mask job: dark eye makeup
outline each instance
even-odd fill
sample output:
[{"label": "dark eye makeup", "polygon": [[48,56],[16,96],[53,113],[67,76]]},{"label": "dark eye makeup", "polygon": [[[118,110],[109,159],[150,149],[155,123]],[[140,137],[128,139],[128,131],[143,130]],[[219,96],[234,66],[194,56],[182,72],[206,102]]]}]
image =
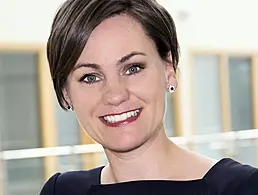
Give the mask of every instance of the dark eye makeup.
[{"label": "dark eye makeup", "polygon": [[[145,64],[139,63],[133,63],[135,64],[130,64],[126,66],[125,65],[124,71],[123,71],[126,76],[135,75],[139,73],[146,67]],[[79,82],[84,82],[88,84],[92,84],[96,83],[101,80],[101,76],[99,74],[93,73],[86,73],[88,74],[84,74],[79,80]]]}]

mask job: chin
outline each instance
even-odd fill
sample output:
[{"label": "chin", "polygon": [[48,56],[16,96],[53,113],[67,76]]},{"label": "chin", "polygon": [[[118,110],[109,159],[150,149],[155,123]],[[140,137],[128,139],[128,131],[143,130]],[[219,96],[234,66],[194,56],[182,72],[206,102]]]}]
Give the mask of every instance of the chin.
[{"label": "chin", "polygon": [[105,148],[105,150],[109,150],[110,152],[121,153],[128,153],[133,151],[140,147],[142,145],[138,145],[134,146],[129,146],[119,147]]},{"label": "chin", "polygon": [[135,138],[133,139],[121,139],[118,141],[114,141],[113,144],[105,146],[104,147],[105,150],[109,150],[111,152],[121,153],[125,153],[130,152],[137,149],[142,146],[145,142],[146,141],[142,139],[136,140]]}]

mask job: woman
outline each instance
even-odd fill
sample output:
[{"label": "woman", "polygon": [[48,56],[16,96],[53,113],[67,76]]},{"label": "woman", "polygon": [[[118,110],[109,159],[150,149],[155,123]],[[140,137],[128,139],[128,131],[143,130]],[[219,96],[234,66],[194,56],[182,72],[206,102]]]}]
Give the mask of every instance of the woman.
[{"label": "woman", "polygon": [[250,166],[245,166],[231,159],[223,159],[218,162],[201,156],[175,145],[166,135],[164,130],[163,119],[165,108],[165,96],[167,92],[172,93],[176,90],[177,86],[176,72],[179,59],[179,47],[175,28],[173,20],[167,11],[154,0],[68,0],[63,4],[55,17],[47,47],[47,51],[51,74],[59,103],[63,109],[74,111],[81,125],[94,140],[102,145],[109,162],[107,166],[85,171],[58,173],[52,176],[43,187],[40,195],[65,195],[72,194],[77,195],[104,194],[143,195],[162,194],[194,195],[206,194],[215,195],[258,194],[258,170]]}]

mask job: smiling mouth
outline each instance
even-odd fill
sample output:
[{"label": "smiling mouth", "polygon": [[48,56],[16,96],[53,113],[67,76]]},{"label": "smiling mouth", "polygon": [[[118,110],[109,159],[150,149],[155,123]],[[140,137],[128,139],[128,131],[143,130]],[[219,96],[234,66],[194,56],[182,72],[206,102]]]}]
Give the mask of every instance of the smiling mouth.
[{"label": "smiling mouth", "polygon": [[111,115],[107,115],[99,118],[101,119],[101,120],[105,125],[115,127],[127,124],[132,122],[136,120],[137,120],[141,113],[142,109],[137,109],[135,110],[134,110],[126,112],[119,114]]}]

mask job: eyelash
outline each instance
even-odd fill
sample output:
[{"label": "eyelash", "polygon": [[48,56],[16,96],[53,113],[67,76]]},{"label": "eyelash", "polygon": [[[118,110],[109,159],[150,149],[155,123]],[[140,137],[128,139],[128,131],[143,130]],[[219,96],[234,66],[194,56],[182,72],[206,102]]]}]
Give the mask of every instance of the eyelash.
[{"label": "eyelash", "polygon": [[[98,75],[94,74],[85,74],[82,78],[81,77],[79,81],[82,82],[86,83],[90,85],[95,83],[99,81],[100,80]],[[99,79],[98,81],[92,82],[85,81],[85,79],[91,77],[89,76],[93,76]]]},{"label": "eyelash", "polygon": [[143,64],[134,64],[132,65],[125,69],[127,70],[124,72],[126,72],[132,68],[136,68],[135,67],[140,69],[136,72],[131,74],[127,74],[130,75],[135,75],[141,72],[145,67]]},{"label": "eyelash", "polygon": [[[82,82],[84,82],[90,85],[96,83],[100,80],[99,76],[95,74],[91,73],[93,74],[89,73],[91,74],[85,74],[82,78],[81,77],[79,81]],[[141,72],[145,67],[145,65],[141,64],[134,64],[132,65],[125,69],[127,70],[124,72],[126,72],[132,68],[139,68],[139,70],[137,72],[129,74],[125,74],[128,76],[133,75],[135,75]],[[99,79],[98,81],[92,82],[88,82],[84,80],[89,77],[91,76],[94,76]]]}]

